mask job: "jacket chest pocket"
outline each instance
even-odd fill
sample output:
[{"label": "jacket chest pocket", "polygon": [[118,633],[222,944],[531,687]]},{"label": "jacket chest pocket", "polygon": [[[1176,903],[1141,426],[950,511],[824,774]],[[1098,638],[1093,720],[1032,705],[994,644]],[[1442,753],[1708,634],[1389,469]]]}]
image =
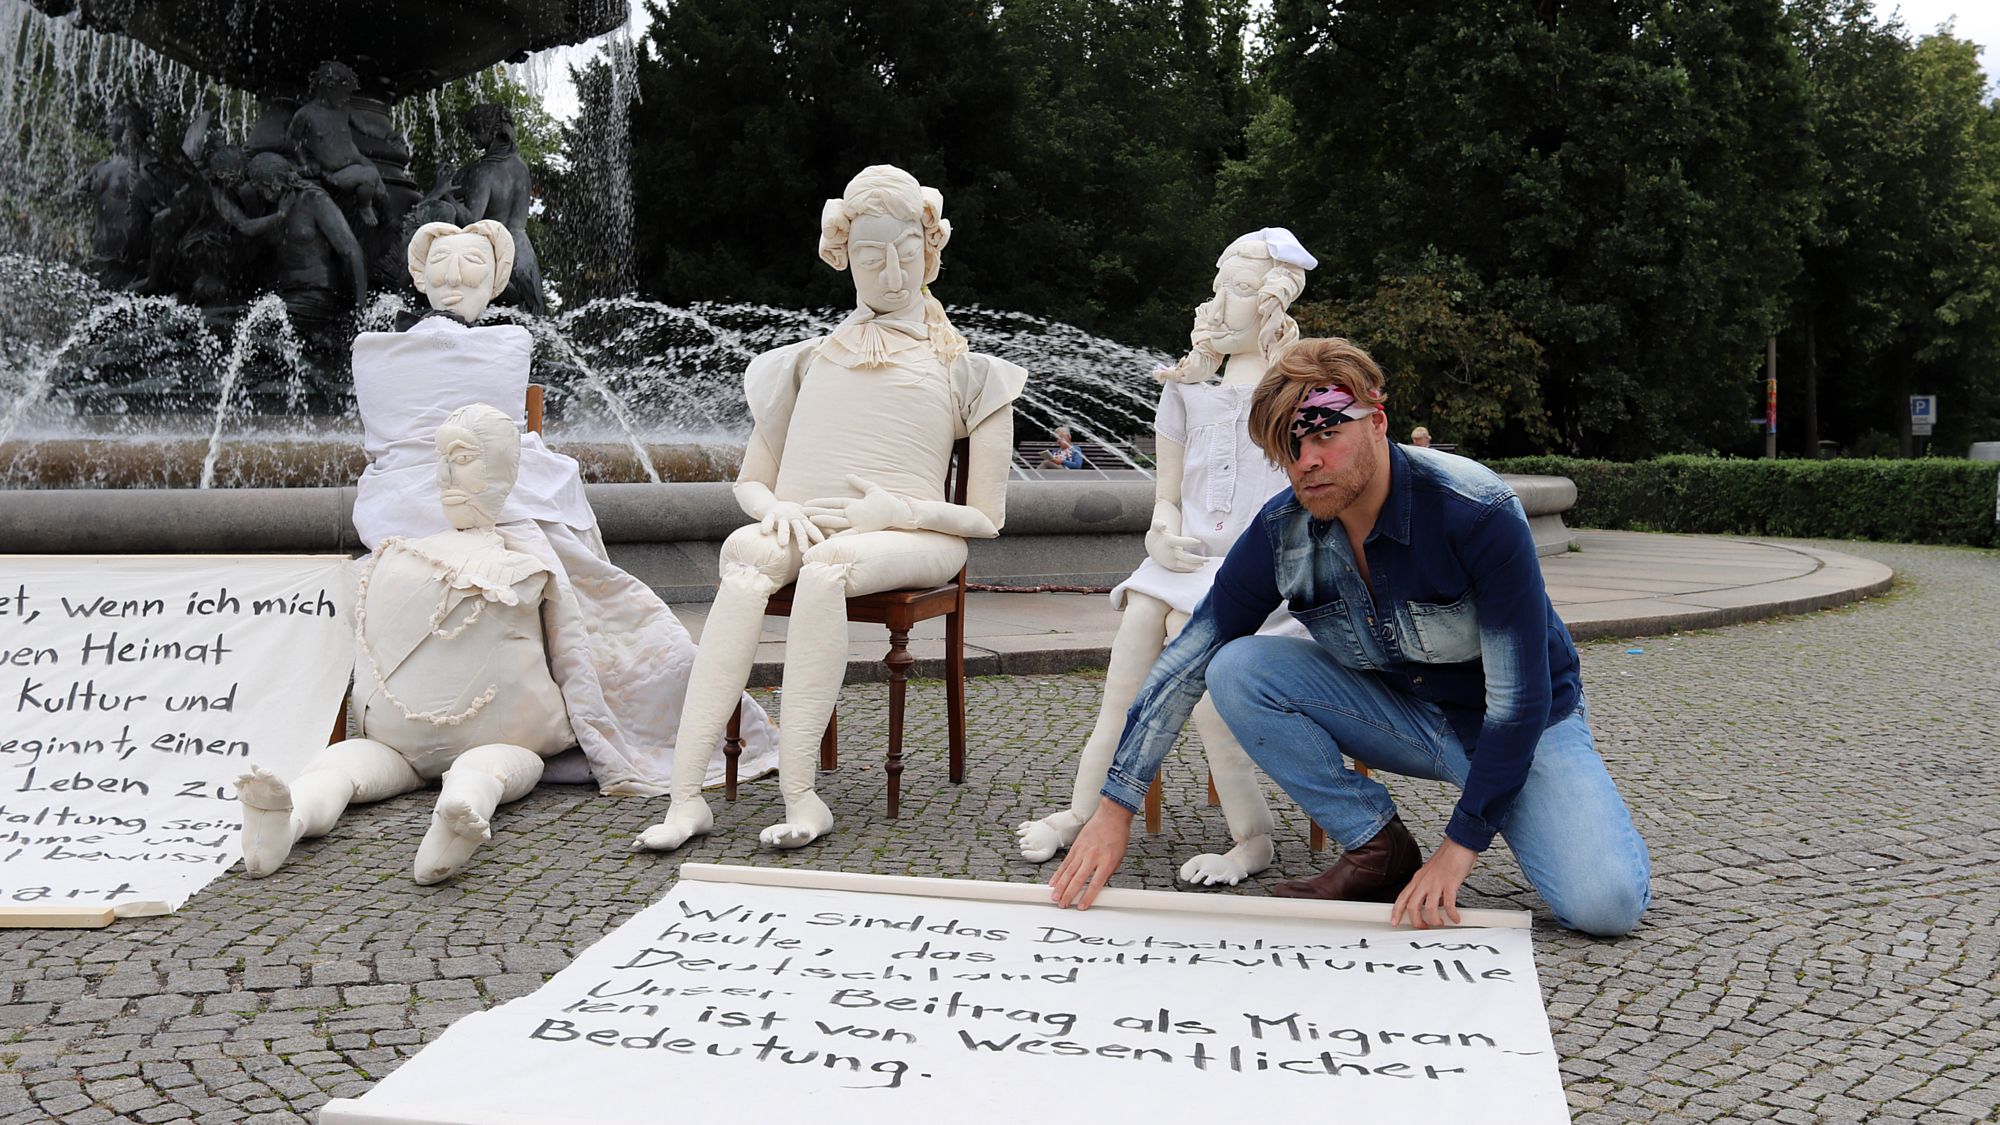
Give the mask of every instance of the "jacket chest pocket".
[{"label": "jacket chest pocket", "polygon": [[1344,666],[1371,670],[1376,667],[1356,636],[1344,600],[1336,598],[1310,609],[1292,612],[1292,616],[1304,626],[1314,640]]},{"label": "jacket chest pocket", "polygon": [[1414,633],[1425,663],[1459,663],[1479,659],[1481,652],[1476,606],[1471,593],[1446,605],[1411,601],[1407,603]]}]

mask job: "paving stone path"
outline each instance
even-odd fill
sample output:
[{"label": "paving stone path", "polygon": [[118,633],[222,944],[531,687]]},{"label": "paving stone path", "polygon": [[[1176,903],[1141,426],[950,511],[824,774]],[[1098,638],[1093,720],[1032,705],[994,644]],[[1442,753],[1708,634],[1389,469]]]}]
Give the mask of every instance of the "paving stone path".
[{"label": "paving stone path", "polygon": [[[1945,1125],[2000,1121],[2000,646],[2000,553],[1839,542],[1828,547],[1890,563],[1900,575],[1893,593],[1842,610],[1691,634],[1583,646],[1584,679],[1601,745],[1653,848],[1655,904],[1640,932],[1622,941],[1592,940],[1557,930],[1504,852],[1492,853],[1471,878],[1463,904],[1535,908],[1538,961],[1566,1085],[1578,1125],[1633,1121],[1918,1122]],[[628,852],[630,838],[663,811],[664,802],[604,799],[582,788],[546,788],[500,814],[497,838],[453,884],[418,888],[406,874],[432,798],[418,794],[357,810],[329,837],[302,847],[283,871],[259,883],[228,874],[171,917],[129,920],[99,932],[0,931],[0,1123],[305,1122],[328,1097],[359,1095],[459,1016],[525,994],[670,884],[680,858],[1019,881],[1044,874],[1013,855],[1011,827],[1066,800],[1073,747],[1095,713],[1100,680],[1075,675],[975,680],[970,690],[974,755],[969,785],[944,784],[940,689],[916,689],[902,820],[880,819],[880,767],[862,747],[881,744],[882,688],[849,688],[844,766],[821,782],[841,824],[829,838],[796,854],[759,851],[755,831],[778,817],[774,781],[760,781],[719,812],[719,834],[670,858]],[[1205,806],[1197,757],[1170,762],[1166,830],[1137,842],[1122,884],[1168,888],[1181,858],[1227,843],[1220,812]],[[1304,818],[1279,794],[1279,861],[1242,894],[1331,862],[1306,850]],[[1450,807],[1442,786],[1394,780],[1407,820],[1432,845]]]}]

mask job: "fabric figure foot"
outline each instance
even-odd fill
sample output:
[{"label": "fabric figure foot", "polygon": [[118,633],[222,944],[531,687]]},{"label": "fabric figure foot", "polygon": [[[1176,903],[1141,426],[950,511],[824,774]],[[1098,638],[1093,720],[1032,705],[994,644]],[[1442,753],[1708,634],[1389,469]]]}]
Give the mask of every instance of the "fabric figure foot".
[{"label": "fabric figure foot", "polygon": [[273,873],[283,864],[297,838],[292,816],[292,796],[289,786],[274,774],[262,767],[252,767],[251,771],[238,778],[235,785],[243,815],[242,846],[245,871],[250,877],[261,878]]},{"label": "fabric figure foot", "polygon": [[1044,862],[1071,844],[1085,822],[1073,810],[1065,809],[1039,820],[1023,822],[1017,826],[1016,832],[1018,847],[1023,858],[1036,863]]},{"label": "fabric figure foot", "polygon": [[1222,855],[1206,853],[1194,856],[1185,862],[1179,870],[1178,877],[1182,882],[1206,886],[1224,885],[1233,886],[1267,868],[1274,858],[1275,848],[1270,836],[1264,835],[1247,840]]},{"label": "fabric figure foot", "polygon": [[479,846],[492,838],[490,822],[462,798],[442,798],[435,807],[431,825],[419,847],[413,870],[413,880],[420,885],[432,885],[451,877],[468,861]]},{"label": "fabric figure foot", "polygon": [[712,812],[706,800],[698,795],[673,801],[666,817],[661,823],[644,830],[634,842],[634,850],[671,851],[680,847],[693,837],[707,834],[712,830],[714,821]]},{"label": "fabric figure foot", "polygon": [[760,842],[767,846],[783,849],[791,849],[805,846],[831,830],[834,818],[823,801],[815,793],[808,792],[795,799],[787,799],[786,821],[765,828],[760,834]]},{"label": "fabric figure foot", "polygon": [[544,774],[543,756],[523,746],[506,744],[488,744],[472,748],[457,757],[442,779],[442,791],[435,807],[432,823],[418,850],[413,867],[413,879],[420,885],[434,884],[452,876],[463,867],[477,849],[492,837],[490,820],[499,806],[527,796]]}]

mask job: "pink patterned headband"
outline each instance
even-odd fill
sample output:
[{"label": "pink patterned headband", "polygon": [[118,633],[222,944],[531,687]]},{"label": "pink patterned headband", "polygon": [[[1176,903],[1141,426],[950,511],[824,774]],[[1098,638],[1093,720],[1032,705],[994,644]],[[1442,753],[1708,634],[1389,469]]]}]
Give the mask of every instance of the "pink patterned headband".
[{"label": "pink patterned headband", "polygon": [[1290,432],[1293,456],[1297,456],[1300,441],[1305,437],[1351,420],[1365,417],[1376,412],[1376,407],[1359,403],[1348,391],[1337,385],[1326,385],[1312,389],[1302,400],[1297,410]]}]

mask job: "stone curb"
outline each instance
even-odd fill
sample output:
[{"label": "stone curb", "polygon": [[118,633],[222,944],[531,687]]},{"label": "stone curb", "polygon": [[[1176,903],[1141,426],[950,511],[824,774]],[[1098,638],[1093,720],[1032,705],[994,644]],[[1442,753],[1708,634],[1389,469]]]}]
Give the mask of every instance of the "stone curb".
[{"label": "stone curb", "polygon": [[[1849,604],[1890,590],[1895,573],[1883,564],[1815,547],[1754,540],[1728,539],[1724,543],[1768,549],[1813,560],[1810,572],[1760,583],[1719,586],[1710,590],[1645,598],[1657,610],[1591,619],[1589,602],[1558,607],[1577,642],[1645,636],[1725,626],[1774,617],[1802,614]],[[966,671],[967,676],[1051,674],[1107,667],[1115,629],[1099,624],[1072,631],[983,637],[974,632],[967,640]],[[912,677],[938,680],[944,676],[943,642],[935,637],[917,636],[909,642],[915,660]],[[851,655],[845,682],[852,684],[885,682],[888,670],[879,657]],[[755,664],[751,686],[777,686],[782,681],[782,662],[766,659]],[[1704,598],[1739,602],[1729,605],[1688,604]],[[1561,568],[1561,556],[1544,562],[1545,568]],[[985,594],[988,599],[1031,595]]]},{"label": "stone curb", "polygon": [[1769,583],[1769,599],[1750,604],[1718,607],[1697,607],[1589,621],[1566,621],[1573,639],[1578,642],[1611,638],[1635,637],[1726,626],[1775,617],[1797,615],[1847,605],[1888,591],[1894,584],[1894,570],[1882,564],[1821,549],[1751,540],[1744,541],[1810,555],[1820,560],[1822,566],[1811,575]]}]

